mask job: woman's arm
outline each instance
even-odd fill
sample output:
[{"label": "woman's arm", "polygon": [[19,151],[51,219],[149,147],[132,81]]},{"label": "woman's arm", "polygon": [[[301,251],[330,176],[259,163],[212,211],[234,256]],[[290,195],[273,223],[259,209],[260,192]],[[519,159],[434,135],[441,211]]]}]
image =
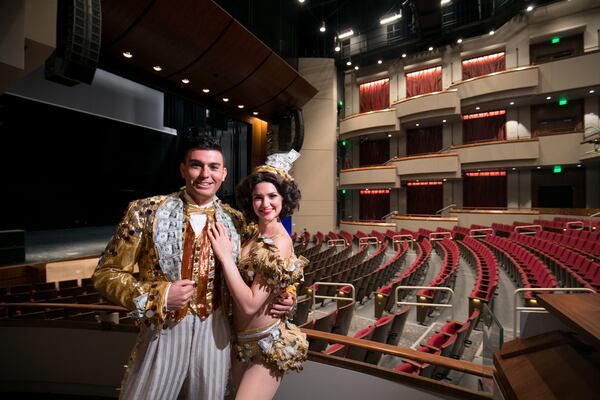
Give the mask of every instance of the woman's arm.
[{"label": "woman's arm", "polygon": [[267,301],[271,293],[271,289],[264,281],[261,276],[255,277],[252,286],[248,287],[241,276],[232,256],[233,243],[226,230],[222,224],[218,223],[210,226],[208,230],[208,235],[212,245],[215,255],[221,262],[226,282],[235,302],[242,311],[247,315],[254,315],[260,310]]}]

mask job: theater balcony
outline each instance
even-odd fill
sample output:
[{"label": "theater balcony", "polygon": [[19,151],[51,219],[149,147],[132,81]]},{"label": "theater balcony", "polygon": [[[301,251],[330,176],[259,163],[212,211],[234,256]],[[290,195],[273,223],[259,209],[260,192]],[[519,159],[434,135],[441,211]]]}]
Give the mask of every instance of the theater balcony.
[{"label": "theater balcony", "polygon": [[417,178],[430,179],[435,178],[439,179],[444,178],[459,178],[461,173],[459,157],[459,153],[455,152],[449,152],[445,153],[436,153],[404,157],[398,157],[390,160],[389,164],[394,165],[397,171],[397,175],[404,179]]},{"label": "theater balcony", "polygon": [[340,188],[348,188],[346,189],[367,187],[372,188],[396,188],[400,187],[400,182],[397,174],[395,165],[384,165],[380,166],[376,166],[355,168],[341,170],[339,180],[340,184]]},{"label": "theater balcony", "polygon": [[399,130],[399,123],[394,109],[382,109],[384,110],[371,111],[363,113],[351,115],[340,122],[340,137],[345,139],[361,135],[367,135],[377,133],[395,131]]},{"label": "theater balcony", "polygon": [[539,65],[540,77],[541,75],[539,93],[548,93],[569,90],[579,88],[585,88],[600,85],[600,74],[598,68],[600,64],[600,51],[593,51],[580,56],[544,63]]},{"label": "theater balcony", "polygon": [[[529,92],[528,89],[537,87],[540,83],[539,66],[529,66],[510,69],[476,77],[455,83],[451,88],[457,90],[459,99],[462,100],[465,105],[469,105],[471,99],[476,98],[478,102],[485,100],[499,100],[514,97]],[[485,95],[485,98],[480,97]]]},{"label": "theater balcony", "polygon": [[509,165],[511,161],[535,160],[540,157],[540,144],[538,138],[534,139],[510,140],[475,143],[453,146],[452,150],[457,154],[461,164],[475,164],[484,163],[488,166],[492,163],[496,162],[500,165]]},{"label": "theater balcony", "polygon": [[366,232],[370,232],[375,231],[383,233],[387,232],[389,230],[393,230],[397,229],[396,223],[371,220],[360,221],[358,220],[340,220],[340,231],[345,231],[349,233],[354,234],[359,231]]},{"label": "theater balcony", "polygon": [[447,90],[429,93],[402,99],[391,104],[395,109],[397,118],[401,119],[402,123],[419,119],[419,120],[436,117],[458,116],[461,112],[460,98],[456,89]]}]

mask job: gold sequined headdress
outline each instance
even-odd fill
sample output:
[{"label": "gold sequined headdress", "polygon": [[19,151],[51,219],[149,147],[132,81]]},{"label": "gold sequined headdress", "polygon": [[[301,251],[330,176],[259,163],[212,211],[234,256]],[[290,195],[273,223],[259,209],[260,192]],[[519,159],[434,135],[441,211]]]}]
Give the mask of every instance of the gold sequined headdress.
[{"label": "gold sequined headdress", "polygon": [[272,154],[268,156],[265,165],[258,166],[255,170],[255,172],[268,172],[277,174],[284,178],[287,181],[294,181],[290,174],[289,176],[289,171],[291,168],[294,161],[300,157],[300,153],[292,149],[286,153],[278,153]]}]

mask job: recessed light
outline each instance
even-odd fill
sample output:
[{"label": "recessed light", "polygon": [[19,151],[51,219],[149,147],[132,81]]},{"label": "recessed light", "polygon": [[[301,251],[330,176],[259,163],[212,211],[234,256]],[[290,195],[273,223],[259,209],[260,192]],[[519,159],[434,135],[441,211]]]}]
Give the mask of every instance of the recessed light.
[{"label": "recessed light", "polygon": [[211,90],[207,88],[203,88],[202,91],[204,93],[209,93],[210,91]]},{"label": "recessed light", "polygon": [[355,70],[359,70],[359,66],[355,66],[354,68]]},{"label": "recessed light", "polygon": [[223,102],[228,102],[229,100],[230,99],[225,97],[223,98],[222,99]]},{"label": "recessed light", "polygon": [[495,34],[495,31],[494,30],[490,30],[489,33],[490,36]]},{"label": "recessed light", "polygon": [[337,52],[341,51],[341,49],[339,45],[335,45],[337,46],[333,49]]},{"label": "recessed light", "polygon": [[463,40],[462,38],[458,38],[457,41],[458,44],[460,44],[464,41]]},{"label": "recessed light", "polygon": [[427,49],[430,51],[433,51],[434,47],[433,49],[433,46],[431,46]]},{"label": "recessed light", "polygon": [[480,169],[476,170],[479,172],[482,170]]},{"label": "recessed light", "polygon": [[476,105],[475,110],[480,110],[480,108],[481,107],[477,106]]},{"label": "recessed light", "polygon": [[351,66],[352,64],[352,63],[349,59],[346,63],[347,66]]},{"label": "recessed light", "polygon": [[319,29],[320,32],[324,33],[326,31],[326,27],[324,21],[323,23]]},{"label": "recessed light", "polygon": [[389,139],[390,138],[392,137],[392,134],[389,134],[387,135]]},{"label": "recessed light", "polygon": [[526,9],[527,12],[531,12],[533,9],[534,8],[533,5],[529,5]]},{"label": "recessed light", "polygon": [[128,59],[133,57],[132,53],[128,51],[126,51],[121,54],[126,58],[128,58]]},{"label": "recessed light", "polygon": [[537,166],[536,169],[541,169],[541,166]]},{"label": "recessed light", "polygon": [[298,2],[302,4],[303,2],[304,4],[305,0],[298,0]]},{"label": "recessed light", "polygon": [[404,52],[402,55],[402,58],[406,58],[407,56],[406,52],[405,54]]},{"label": "recessed light", "polygon": [[442,122],[445,123],[448,121],[445,119],[443,119]]},{"label": "recessed light", "polygon": [[415,125],[416,127],[420,127],[418,126],[421,124],[417,123]]},{"label": "recessed light", "polygon": [[547,96],[546,99],[547,100],[551,100],[551,96]]},{"label": "recessed light", "polygon": [[153,69],[158,72],[162,71],[162,67],[158,65],[154,66],[153,65]]},{"label": "recessed light", "polygon": [[378,60],[377,64],[378,62],[378,64],[382,64],[382,60]]},{"label": "recessed light", "polygon": [[445,178],[444,177],[443,182],[446,182],[448,180]]},{"label": "recessed light", "polygon": [[578,163],[577,167],[581,167],[583,165],[579,164]]},{"label": "recessed light", "polygon": [[258,116],[259,112],[255,111],[251,113],[256,116],[257,114]]},{"label": "recessed light", "polygon": [[517,169],[514,167],[513,166],[512,171],[515,171]]},{"label": "recessed light", "polygon": [[181,82],[184,84],[189,84],[190,82],[190,80],[186,78],[182,78],[184,79],[181,79]]},{"label": "recessed light", "polygon": [[591,94],[595,93],[595,91],[596,90],[592,89],[590,90],[589,91],[590,95]]},{"label": "recessed light", "polygon": [[512,101],[508,104],[510,105],[514,105],[515,104],[514,101]]},{"label": "recessed light", "polygon": [[236,106],[240,109],[243,109],[245,106],[241,104]]}]

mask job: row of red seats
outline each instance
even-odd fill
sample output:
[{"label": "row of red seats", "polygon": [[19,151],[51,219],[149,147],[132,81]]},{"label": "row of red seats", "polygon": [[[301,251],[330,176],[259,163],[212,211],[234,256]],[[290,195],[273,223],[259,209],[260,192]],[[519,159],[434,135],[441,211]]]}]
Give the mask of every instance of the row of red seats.
[{"label": "row of red seats", "polygon": [[600,258],[600,240],[594,240],[579,238],[573,235],[569,235],[544,231],[536,233],[536,237],[563,245],[563,246],[574,249],[589,256]]},{"label": "row of red seats", "polygon": [[[457,245],[451,240],[446,238],[441,241],[437,241],[439,250],[442,261],[441,267],[439,273],[425,286],[438,287],[453,287],[453,280],[455,277],[455,273],[459,263],[459,251]],[[443,292],[429,289],[424,289],[419,291],[419,295],[430,299],[430,303],[438,303],[443,295]]]},{"label": "row of red seats", "polygon": [[498,264],[492,252],[482,243],[470,237],[465,237],[461,243],[464,245],[465,253],[465,257],[471,266],[476,269],[476,278],[474,287],[469,297],[480,299],[482,301],[490,302],[498,284]]}]

